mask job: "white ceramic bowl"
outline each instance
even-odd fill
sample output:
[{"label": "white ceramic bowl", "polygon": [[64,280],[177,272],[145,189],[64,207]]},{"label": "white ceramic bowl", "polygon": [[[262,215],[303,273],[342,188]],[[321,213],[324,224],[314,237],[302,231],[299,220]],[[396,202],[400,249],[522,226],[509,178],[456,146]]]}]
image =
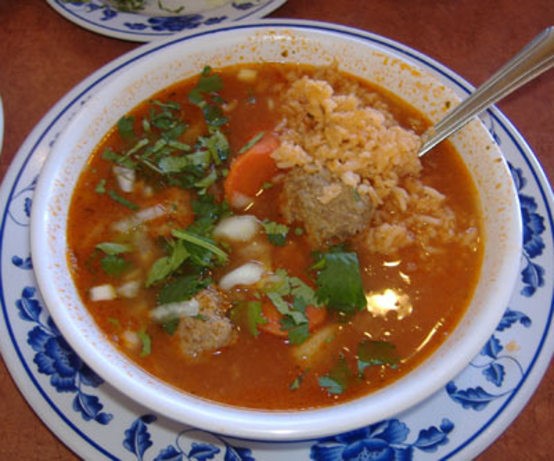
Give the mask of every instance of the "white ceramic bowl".
[{"label": "white ceramic bowl", "polygon": [[154,93],[172,83],[197,73],[207,64],[216,67],[239,62],[268,61],[288,61],[327,65],[338,58],[341,68],[391,90],[435,121],[443,115],[447,102],[459,99],[454,90],[430,73],[396,52],[394,44],[357,30],[312,22],[286,20],[286,25],[274,20],[217,28],[147,46],[120,60],[107,80],[61,133],[41,173],[35,194],[32,214],[31,239],[34,268],[42,295],[51,315],[67,341],[88,365],[118,390],[156,412],[187,424],[221,434],[264,440],[296,440],[340,433],[388,418],[422,401],[443,386],[466,366],[492,334],[506,307],[518,272],[522,237],[518,201],[506,163],[483,124],[476,120],[451,138],[469,168],[479,191],[483,213],[485,253],[481,276],[472,301],[460,324],[436,353],[415,370],[387,387],[363,398],[333,407],[299,412],[272,412],[243,410],[200,400],[179,391],[144,372],[114,348],[98,329],[80,300],[70,275],[66,258],[66,218],[73,189],[81,171],[94,147],[121,116]]}]

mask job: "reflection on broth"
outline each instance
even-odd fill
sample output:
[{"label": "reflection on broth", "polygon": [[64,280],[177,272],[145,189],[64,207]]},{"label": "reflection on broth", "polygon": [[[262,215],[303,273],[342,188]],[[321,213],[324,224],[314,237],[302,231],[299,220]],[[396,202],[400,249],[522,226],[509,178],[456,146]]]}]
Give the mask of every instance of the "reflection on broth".
[{"label": "reflection on broth", "polygon": [[336,67],[316,68],[290,64],[264,63],[213,70],[207,67],[201,74],[167,88],[125,115],[95,150],[72,198],[68,227],[69,259],[80,295],[101,329],[124,353],[150,373],[191,394],[236,406],[269,409],[300,409],[320,407],[354,399],[381,388],[414,369],[442,343],[467,308],[480,270],[482,256],[479,207],[472,181],[457,153],[445,142],[422,161],[417,156],[421,133],[427,125],[423,117],[392,95],[339,71]]},{"label": "reflection on broth", "polygon": [[367,304],[366,308],[368,312],[374,316],[386,317],[389,312],[394,312],[399,321],[412,314],[413,308],[409,295],[398,290],[388,288],[380,292],[366,294]]}]

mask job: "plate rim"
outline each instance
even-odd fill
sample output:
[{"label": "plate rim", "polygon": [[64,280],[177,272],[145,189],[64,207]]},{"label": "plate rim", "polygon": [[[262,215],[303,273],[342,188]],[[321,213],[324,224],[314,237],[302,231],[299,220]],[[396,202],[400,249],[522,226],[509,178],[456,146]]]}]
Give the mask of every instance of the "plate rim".
[{"label": "plate rim", "polygon": [[[210,27],[201,24],[193,29],[187,29],[177,32],[155,31],[149,32],[138,30],[133,30],[129,28],[113,27],[103,24],[81,15],[75,11],[61,4],[61,0],[46,0],[50,7],[66,19],[75,24],[85,29],[98,34],[113,38],[135,42],[149,42],[182,34],[188,35],[193,31]],[[224,21],[233,23],[248,20],[260,19],[274,11],[288,1],[286,0],[260,0],[265,2],[250,11]],[[139,21],[144,21],[144,18],[152,18],[152,16],[139,13],[118,12],[117,14],[129,19],[132,18]],[[215,7],[213,11],[218,11]]]}]

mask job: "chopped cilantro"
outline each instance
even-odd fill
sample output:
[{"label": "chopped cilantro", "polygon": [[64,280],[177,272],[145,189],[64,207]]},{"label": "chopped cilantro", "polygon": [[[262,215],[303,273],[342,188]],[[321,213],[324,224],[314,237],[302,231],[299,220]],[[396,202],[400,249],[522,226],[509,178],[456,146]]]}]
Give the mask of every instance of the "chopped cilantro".
[{"label": "chopped cilantro", "polygon": [[319,302],[326,305],[330,308],[348,314],[364,309],[367,303],[362,282],[358,259],[356,253],[339,250],[333,250],[326,253],[319,254],[313,268],[318,269],[317,278],[317,286],[316,295]]},{"label": "chopped cilantro", "polygon": [[281,269],[276,271],[275,279],[272,283],[267,285],[264,291],[277,310],[283,315],[281,322],[282,329],[288,332],[289,341],[294,344],[299,344],[305,341],[309,335],[309,326],[305,311],[306,307],[309,305],[319,306],[318,302],[315,296],[314,290],[300,279],[296,277],[289,276],[286,271]]},{"label": "chopped cilantro", "polygon": [[289,340],[291,344],[296,345],[301,344],[308,339],[310,333],[309,330],[309,326],[307,318],[304,316],[302,321],[297,323],[297,318],[291,315],[285,315],[281,321],[282,329],[287,331]]},{"label": "chopped cilantro", "polygon": [[[211,253],[216,259],[217,263],[225,263],[228,259],[228,255],[210,238],[204,235],[194,232],[191,225],[187,230],[178,230],[176,229],[172,230],[172,235],[177,238],[183,241],[189,253],[193,253],[193,256],[198,255],[198,248],[205,250],[201,253],[205,256],[205,252]],[[195,259],[200,265],[211,264],[210,262],[206,263],[206,259],[202,257]]]},{"label": "chopped cilantro", "polygon": [[105,273],[114,277],[120,277],[130,266],[130,262],[120,255],[129,252],[133,250],[130,245],[111,242],[103,242],[96,245],[96,249],[102,251],[105,255],[100,260],[100,264]]},{"label": "chopped cilantro", "polygon": [[131,265],[129,261],[118,255],[113,254],[109,254],[105,256],[100,260],[101,266],[105,273],[109,275],[114,277],[118,277],[122,275]]},{"label": "chopped cilantro", "polygon": [[118,165],[120,165],[130,169],[136,168],[136,163],[130,158],[126,156],[119,153],[115,152],[110,148],[108,148],[103,151],[102,156],[103,159],[110,161]]},{"label": "chopped cilantro", "polygon": [[158,164],[158,167],[162,173],[166,174],[171,173],[176,173],[190,171],[200,168],[202,169],[207,168],[210,162],[210,154],[206,151],[197,151],[191,154],[179,156],[169,156],[161,158]]},{"label": "chopped cilantro", "polygon": [[321,387],[327,390],[328,393],[335,395],[342,394],[346,389],[352,377],[352,373],[347,363],[345,358],[341,355],[338,360],[329,373],[318,378],[318,382]]},{"label": "chopped cilantro", "polygon": [[137,211],[140,207],[136,204],[131,201],[120,195],[115,191],[111,189],[107,191],[107,192],[110,198],[111,198],[118,203],[134,211]]},{"label": "chopped cilantro", "polygon": [[98,244],[97,243],[96,248],[99,249],[108,255],[114,255],[131,252],[134,248],[129,244],[125,244],[110,242],[102,242]]},{"label": "chopped cilantro", "polygon": [[230,148],[228,140],[226,136],[219,129],[211,130],[210,136],[204,137],[199,138],[199,142],[202,147],[208,150],[215,165],[218,165],[222,162],[228,159],[230,154]]},{"label": "chopped cilantro", "polygon": [[261,302],[257,301],[251,301],[247,303],[247,317],[249,330],[255,337],[259,334],[257,327],[261,324],[266,323],[266,319],[262,316],[262,312],[261,308],[262,306]]},{"label": "chopped cilantro", "polygon": [[161,288],[157,300],[159,304],[167,304],[175,302],[179,302],[189,300],[212,283],[211,278],[204,278],[196,274],[192,275],[185,275],[172,280]]},{"label": "chopped cilantro", "polygon": [[213,169],[209,171],[209,172],[206,176],[199,180],[194,183],[194,187],[198,189],[198,193],[202,195],[202,194],[206,193],[207,189],[214,184],[217,180],[217,173],[215,169]]},{"label": "chopped cilantro", "polygon": [[289,386],[289,389],[294,391],[295,390],[299,389],[304,379],[306,372],[305,370],[304,372],[300,373],[291,383]]},{"label": "chopped cilantro", "polygon": [[166,321],[161,324],[162,329],[169,335],[173,335],[177,329],[179,324],[179,318],[173,318]]},{"label": "chopped cilantro", "polygon": [[220,127],[226,124],[228,121],[224,115],[221,106],[222,100],[217,93],[222,87],[222,81],[219,75],[212,73],[212,69],[207,65],[203,70],[195,87],[189,92],[189,101],[193,104],[198,106],[202,111],[207,124],[211,127]]},{"label": "chopped cilantro", "polygon": [[140,356],[143,357],[150,355],[152,351],[152,343],[151,338],[145,330],[141,330],[137,332],[138,337],[141,342],[141,349]]},{"label": "chopped cilantro", "polygon": [[254,146],[264,136],[265,132],[264,133],[263,131],[258,133],[247,142],[238,152],[238,154],[240,154],[244,153]]},{"label": "chopped cilantro", "polygon": [[205,66],[195,87],[191,92],[189,96],[189,100],[194,104],[199,104],[202,100],[202,93],[209,93],[216,92],[222,89],[222,82],[220,76],[212,73],[212,68],[209,66]]},{"label": "chopped cilantro", "polygon": [[179,268],[189,256],[189,253],[181,241],[169,242],[169,254],[160,258],[154,262],[149,271],[146,282],[146,287],[151,286],[165,279]]},{"label": "chopped cilantro", "polygon": [[208,194],[204,194],[192,201],[192,209],[197,220],[202,220],[203,222],[212,224],[225,217],[231,214],[229,206],[225,201],[217,203],[213,195]]},{"label": "chopped cilantro", "polygon": [[303,323],[307,323],[307,318],[304,313],[303,309],[301,310],[295,309],[296,305],[285,300],[282,296],[275,292],[268,292],[267,295],[277,309],[286,319],[290,319],[293,323],[288,323],[288,326],[291,327],[291,325],[298,325]]},{"label": "chopped cilantro", "polygon": [[244,327],[253,336],[257,337],[260,333],[258,327],[259,325],[267,323],[267,321],[262,313],[262,303],[258,301],[245,301],[237,304],[231,311],[231,317],[234,322],[235,323]]},{"label": "chopped cilantro", "polygon": [[374,366],[388,365],[394,368],[399,364],[400,359],[395,345],[386,341],[382,341],[366,340],[359,344],[357,353],[358,361],[358,371],[361,375],[367,367]]},{"label": "chopped cilantro", "polygon": [[122,116],[117,123],[117,128],[120,135],[123,139],[129,139],[135,137],[134,126],[135,118],[131,116]]},{"label": "chopped cilantro", "polygon": [[286,239],[289,231],[289,227],[284,224],[279,223],[271,221],[266,219],[262,221],[262,225],[270,243],[276,246],[284,246],[286,243]]},{"label": "chopped cilantro", "polygon": [[99,194],[105,194],[106,192],[106,179],[101,179],[98,183],[95,188],[95,192]]}]

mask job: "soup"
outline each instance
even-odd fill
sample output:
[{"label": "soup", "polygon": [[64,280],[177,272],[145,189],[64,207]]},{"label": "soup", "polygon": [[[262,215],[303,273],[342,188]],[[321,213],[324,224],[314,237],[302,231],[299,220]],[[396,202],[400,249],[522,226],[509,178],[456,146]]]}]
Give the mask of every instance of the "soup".
[{"label": "soup", "polygon": [[426,119],[393,95],[331,67],[317,68],[291,64],[264,63],[216,69],[206,67],[200,75],[169,87],[125,115],[98,146],[77,183],[68,218],[68,257],[79,293],[100,328],[117,347],[148,372],[192,395],[240,407],[277,410],[318,408],[354,399],[383,387],[409,372],[439,347],[468,307],[480,269],[482,253],[478,199],[468,172],[452,146],[445,142],[421,161],[416,155]]}]

